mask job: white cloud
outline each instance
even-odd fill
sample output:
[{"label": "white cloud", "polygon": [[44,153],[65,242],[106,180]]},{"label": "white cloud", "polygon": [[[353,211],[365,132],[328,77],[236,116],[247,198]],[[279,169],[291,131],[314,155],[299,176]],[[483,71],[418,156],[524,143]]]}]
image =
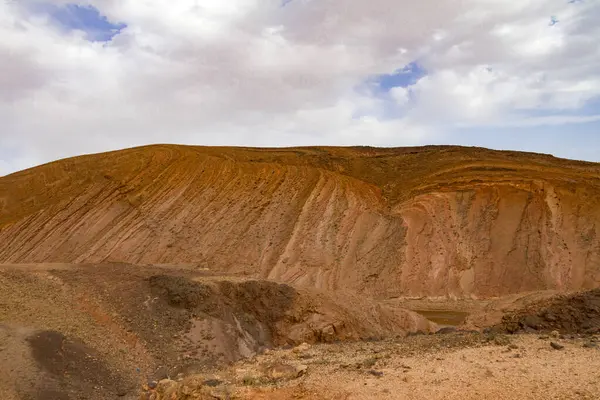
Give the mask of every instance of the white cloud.
[{"label": "white cloud", "polygon": [[[71,0],[96,7],[113,21],[129,25],[109,43],[89,43],[82,32],[67,33],[52,20],[30,12],[34,0],[0,3],[0,117],[4,125],[0,133],[0,157],[3,172],[23,167],[23,159],[36,163],[59,157],[155,142],[245,145],[367,144],[380,145],[420,144],[444,133],[444,129],[463,126],[491,126],[512,117],[515,112],[533,110],[554,113],[546,121],[589,122],[591,117],[561,117],[563,110],[576,111],[600,95],[600,25],[600,7],[597,2],[570,4],[561,0],[524,0],[516,3],[497,0],[426,0],[419,2],[375,0],[368,2],[333,0],[295,0],[281,8],[281,0],[180,0],[174,3],[163,0]],[[409,89],[393,88],[387,96],[364,89],[364,82],[376,74],[390,73],[417,59],[429,73]],[[513,125],[532,124],[533,120],[513,118]],[[548,23],[553,14],[561,21],[551,28]],[[66,4],[66,0],[50,0],[45,3]]]}]

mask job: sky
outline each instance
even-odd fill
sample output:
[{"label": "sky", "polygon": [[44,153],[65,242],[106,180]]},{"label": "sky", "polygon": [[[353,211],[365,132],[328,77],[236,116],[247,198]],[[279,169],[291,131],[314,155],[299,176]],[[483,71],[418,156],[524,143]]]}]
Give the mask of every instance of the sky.
[{"label": "sky", "polygon": [[600,0],[419,0],[227,0],[0,0],[0,176],[59,158],[155,143],[276,147],[318,145],[364,145],[388,147],[433,144],[455,144],[548,153],[567,158],[600,161]]}]

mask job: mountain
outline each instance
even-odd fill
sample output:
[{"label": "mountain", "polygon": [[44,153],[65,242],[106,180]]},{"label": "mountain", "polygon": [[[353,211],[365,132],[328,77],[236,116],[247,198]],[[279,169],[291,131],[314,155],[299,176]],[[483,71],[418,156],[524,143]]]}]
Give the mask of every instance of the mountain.
[{"label": "mountain", "polygon": [[449,146],[434,146],[410,148],[330,147],[270,149],[154,145],[57,161],[0,178],[0,263],[75,263],[186,264],[231,274],[241,274],[327,290],[349,290],[381,298],[439,296],[483,298],[534,290],[576,290],[597,287],[600,281],[600,164],[565,160],[546,155]]}]

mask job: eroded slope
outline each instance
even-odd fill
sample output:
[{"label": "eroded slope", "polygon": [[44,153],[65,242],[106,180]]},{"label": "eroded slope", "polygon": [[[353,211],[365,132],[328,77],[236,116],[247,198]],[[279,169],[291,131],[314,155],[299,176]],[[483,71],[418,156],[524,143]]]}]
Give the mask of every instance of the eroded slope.
[{"label": "eroded slope", "polygon": [[549,289],[566,290],[596,287],[600,281],[600,240],[598,233],[600,218],[600,167],[596,164],[568,161],[541,155],[452,147],[403,148],[399,149],[334,148],[260,149],[153,146],[64,160],[0,178],[0,262],[90,262],[117,261],[137,264],[191,263],[217,270],[254,275],[321,289],[350,289],[382,297],[415,296],[494,296],[523,291]]}]

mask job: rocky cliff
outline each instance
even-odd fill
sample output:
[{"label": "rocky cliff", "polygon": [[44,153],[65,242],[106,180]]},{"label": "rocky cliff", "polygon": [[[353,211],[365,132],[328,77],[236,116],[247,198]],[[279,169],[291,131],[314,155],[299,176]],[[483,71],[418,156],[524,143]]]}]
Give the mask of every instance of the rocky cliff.
[{"label": "rocky cliff", "polygon": [[125,262],[137,264],[188,263],[230,273],[241,273],[324,289],[350,289],[378,297],[425,296],[488,297],[523,291],[547,289],[570,290],[600,286],[600,165],[559,159],[544,155],[493,151],[479,148],[437,147],[384,149],[368,148],[309,148],[273,149],[217,148],[159,145],[66,159],[0,178],[0,263],[73,262],[78,263]]}]

